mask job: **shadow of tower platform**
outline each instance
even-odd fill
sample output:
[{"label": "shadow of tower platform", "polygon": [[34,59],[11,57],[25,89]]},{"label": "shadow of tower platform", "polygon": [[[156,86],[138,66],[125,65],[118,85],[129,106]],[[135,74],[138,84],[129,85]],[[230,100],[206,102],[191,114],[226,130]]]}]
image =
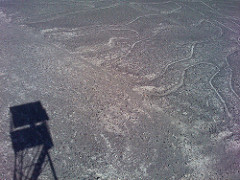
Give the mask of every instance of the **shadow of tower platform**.
[{"label": "shadow of tower platform", "polygon": [[52,140],[47,123],[49,119],[47,114],[45,110],[42,106],[40,102],[35,102],[26,104],[12,107],[10,107],[11,116],[10,133],[12,142],[12,146],[15,154],[14,177],[13,180],[36,180],[39,176],[43,170],[46,165],[50,165],[53,177],[56,180],[57,178],[55,170],[48,150],[52,148],[53,144]]}]

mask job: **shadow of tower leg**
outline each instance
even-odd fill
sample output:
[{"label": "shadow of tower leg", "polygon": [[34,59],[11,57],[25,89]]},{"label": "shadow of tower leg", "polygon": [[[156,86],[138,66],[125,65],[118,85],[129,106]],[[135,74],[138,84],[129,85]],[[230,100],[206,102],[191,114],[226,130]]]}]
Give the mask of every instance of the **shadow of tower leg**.
[{"label": "shadow of tower leg", "polygon": [[53,174],[54,180],[58,180],[54,167],[50,156],[47,150],[47,154],[50,165],[51,169]]},{"label": "shadow of tower leg", "polygon": [[35,163],[34,169],[33,171],[30,179],[33,180],[37,180],[42,171],[42,168],[45,161],[45,158],[49,158],[47,160],[48,163],[49,161],[50,166],[54,179],[54,180],[58,180],[53,164],[50,156],[48,152],[48,148],[44,146],[43,146],[42,150],[40,154],[36,164]]},{"label": "shadow of tower leg", "polygon": [[14,161],[14,175],[13,180],[17,180],[17,171],[16,173],[17,169],[16,170],[17,166],[17,161],[16,163],[17,159],[17,156],[15,151],[14,155],[15,153],[14,158],[15,156]]},{"label": "shadow of tower leg", "polygon": [[45,160],[45,158],[47,155],[48,151],[46,147],[44,145],[42,149],[42,150],[36,163],[33,170],[32,175],[30,179],[33,180],[37,180],[37,179],[40,174],[41,173],[43,164]]}]

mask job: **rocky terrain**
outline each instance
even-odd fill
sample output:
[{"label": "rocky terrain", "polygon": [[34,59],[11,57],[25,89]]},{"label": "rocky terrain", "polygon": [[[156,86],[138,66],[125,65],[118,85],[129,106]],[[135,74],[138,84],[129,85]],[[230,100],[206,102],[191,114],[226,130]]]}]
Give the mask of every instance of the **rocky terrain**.
[{"label": "rocky terrain", "polygon": [[[25,150],[18,154],[14,153],[10,134],[12,130],[10,126],[11,118],[10,107],[40,101],[49,117],[48,126],[54,146],[48,151],[58,179],[79,180],[92,180],[96,179],[107,180],[196,180],[240,180],[240,0],[177,0],[169,1],[161,0],[90,0],[86,1],[76,0],[0,0],[0,179],[13,179],[18,167],[22,173],[16,177],[28,179],[36,161],[39,151],[38,147]],[[36,178],[41,180],[56,179],[50,162],[45,158],[46,162]]]}]

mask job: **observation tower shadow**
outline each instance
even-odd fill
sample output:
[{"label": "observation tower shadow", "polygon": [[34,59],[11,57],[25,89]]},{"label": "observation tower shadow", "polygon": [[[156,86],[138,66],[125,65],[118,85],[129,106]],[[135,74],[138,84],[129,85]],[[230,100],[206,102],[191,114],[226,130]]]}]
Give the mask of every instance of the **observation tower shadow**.
[{"label": "observation tower shadow", "polygon": [[54,179],[57,180],[56,173],[49,153],[47,152],[53,147],[53,143],[47,123],[49,118],[45,110],[42,106],[40,101],[26,104],[10,107],[11,116],[10,129],[10,134],[12,142],[12,146],[15,154],[14,173],[14,180],[37,180],[39,176],[43,171],[43,170],[46,165],[50,165],[52,173]]}]

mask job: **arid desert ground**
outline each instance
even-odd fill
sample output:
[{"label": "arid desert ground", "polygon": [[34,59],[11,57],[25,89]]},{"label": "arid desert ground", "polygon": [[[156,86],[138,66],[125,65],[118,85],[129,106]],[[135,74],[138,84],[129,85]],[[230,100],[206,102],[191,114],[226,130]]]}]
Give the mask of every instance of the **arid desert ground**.
[{"label": "arid desert ground", "polygon": [[0,180],[25,180],[29,179],[50,180],[209,180],[240,180],[240,0],[174,0],[170,1],[160,0],[0,0]]}]

